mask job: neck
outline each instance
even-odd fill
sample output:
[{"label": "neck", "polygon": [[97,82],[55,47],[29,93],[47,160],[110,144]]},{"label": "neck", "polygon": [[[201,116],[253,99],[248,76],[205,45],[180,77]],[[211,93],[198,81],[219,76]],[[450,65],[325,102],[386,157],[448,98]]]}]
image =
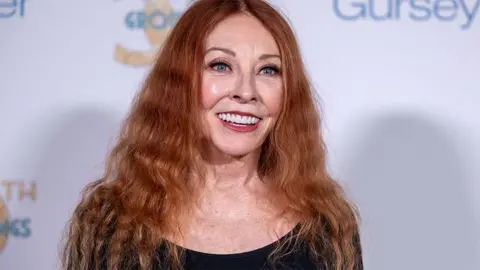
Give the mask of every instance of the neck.
[{"label": "neck", "polygon": [[[248,220],[253,221],[272,222],[276,227],[279,220],[288,224],[296,224],[297,220],[288,221],[290,216],[274,197],[272,197],[268,185],[263,182],[258,175],[258,163],[260,155],[260,151],[253,152],[243,156],[230,156],[218,151],[209,151],[207,156],[205,151],[199,164],[204,169],[202,179],[193,176],[192,186],[195,199],[194,205],[190,212],[184,217],[183,226],[190,226],[196,222],[203,220],[230,221],[235,222]],[[185,227],[181,229],[187,231],[190,229]]]},{"label": "neck", "polygon": [[260,184],[260,180],[258,176],[257,170],[259,157],[259,153],[255,152],[240,156],[231,156],[215,151],[206,163],[206,175],[205,184],[208,189],[214,188],[215,189],[252,187]]}]

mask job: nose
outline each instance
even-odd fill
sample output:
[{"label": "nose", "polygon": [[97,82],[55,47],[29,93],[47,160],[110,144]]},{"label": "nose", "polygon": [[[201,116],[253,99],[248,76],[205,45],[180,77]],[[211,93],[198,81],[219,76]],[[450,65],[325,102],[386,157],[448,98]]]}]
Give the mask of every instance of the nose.
[{"label": "nose", "polygon": [[233,90],[230,95],[230,98],[240,103],[244,103],[255,102],[259,99],[257,90],[253,79],[248,76],[245,76],[239,80],[236,86]]}]

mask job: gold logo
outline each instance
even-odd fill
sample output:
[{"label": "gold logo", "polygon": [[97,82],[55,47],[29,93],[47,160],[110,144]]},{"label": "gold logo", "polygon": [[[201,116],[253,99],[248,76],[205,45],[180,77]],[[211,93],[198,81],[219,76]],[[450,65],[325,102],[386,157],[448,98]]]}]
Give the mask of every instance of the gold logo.
[{"label": "gold logo", "polygon": [[[180,15],[180,13],[174,11],[169,0],[147,0],[142,11],[137,11],[128,13],[125,19],[127,27],[137,29],[143,30],[147,40],[151,47],[150,50],[143,51],[128,49],[119,43],[115,45],[114,59],[119,63],[134,66],[142,66],[152,64],[155,56],[158,50],[163,44],[173,26]],[[189,1],[193,2],[194,0]]]}]

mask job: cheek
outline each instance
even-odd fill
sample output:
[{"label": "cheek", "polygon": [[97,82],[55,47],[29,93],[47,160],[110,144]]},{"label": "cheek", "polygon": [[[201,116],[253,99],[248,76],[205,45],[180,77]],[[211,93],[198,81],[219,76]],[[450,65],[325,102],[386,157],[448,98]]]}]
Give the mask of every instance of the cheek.
[{"label": "cheek", "polygon": [[283,97],[283,87],[281,79],[274,79],[268,78],[258,82],[257,85],[258,90],[263,102],[267,108],[270,115],[273,116],[277,116],[281,109]]},{"label": "cheek", "polygon": [[203,78],[202,87],[202,99],[203,105],[205,109],[209,109],[213,108],[218,101],[227,96],[236,83],[233,78],[229,76],[216,76],[209,74],[205,74]]}]

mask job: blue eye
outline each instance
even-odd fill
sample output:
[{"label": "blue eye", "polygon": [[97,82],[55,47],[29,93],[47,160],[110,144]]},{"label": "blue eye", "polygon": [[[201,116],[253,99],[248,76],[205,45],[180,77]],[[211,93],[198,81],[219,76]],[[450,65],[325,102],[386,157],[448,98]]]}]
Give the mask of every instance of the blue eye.
[{"label": "blue eye", "polygon": [[221,62],[214,62],[209,65],[210,68],[216,71],[221,72],[225,72],[230,70],[230,68],[227,63]]},{"label": "blue eye", "polygon": [[274,66],[266,66],[268,67],[263,67],[260,71],[260,73],[265,75],[272,76],[277,75],[279,72],[279,68],[278,68]]}]

